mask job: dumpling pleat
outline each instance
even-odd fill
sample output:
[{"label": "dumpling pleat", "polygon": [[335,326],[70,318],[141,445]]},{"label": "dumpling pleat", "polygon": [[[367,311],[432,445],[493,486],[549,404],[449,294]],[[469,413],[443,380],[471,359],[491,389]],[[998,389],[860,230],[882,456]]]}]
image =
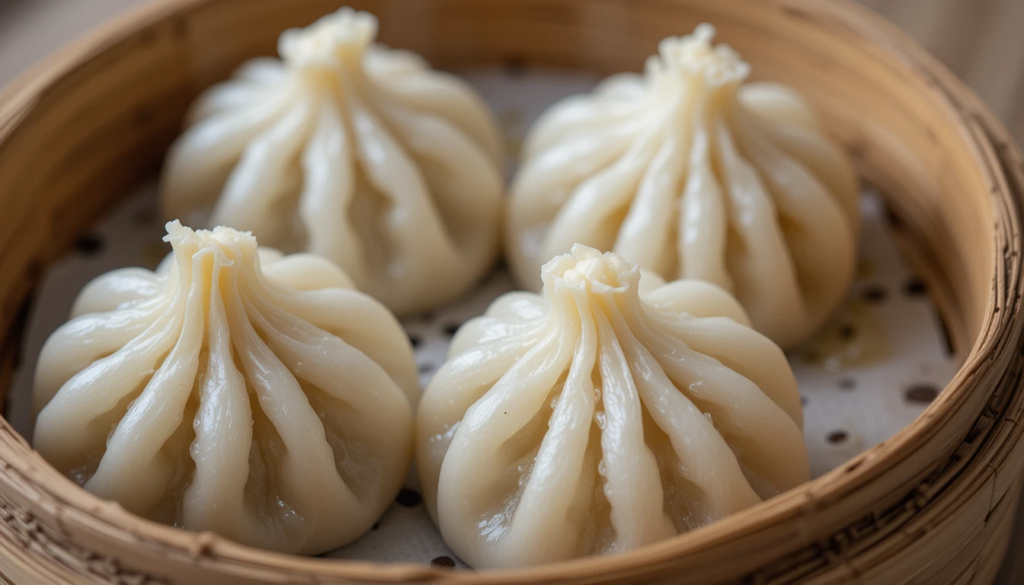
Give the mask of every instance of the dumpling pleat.
[{"label": "dumpling pleat", "polygon": [[747,82],[737,88],[736,95],[738,102],[745,108],[755,113],[766,120],[772,120],[786,125],[795,126],[808,130],[818,130],[820,126],[816,116],[809,103],[795,90],[781,83],[760,81],[762,82]]},{"label": "dumpling pleat", "polygon": [[[581,333],[576,345],[568,375],[548,423],[525,488],[500,546],[509,548],[532,563],[551,561],[573,555],[577,549],[582,518],[568,516],[569,512],[581,508],[573,501],[581,495],[575,487],[581,482],[595,408],[593,373],[597,352],[597,332],[591,315],[586,311],[586,303],[579,303]],[[537,533],[543,533],[545,538],[536,538]],[[579,290],[574,296],[585,297]],[[591,494],[582,494],[589,500]]]},{"label": "dumpling pleat", "polygon": [[204,119],[254,106],[272,97],[275,92],[279,93],[286,70],[278,60],[265,57],[258,57],[245,62],[237,68],[231,79],[213,87],[196,98],[186,114],[185,125],[191,126]]},{"label": "dumpling pleat", "polygon": [[[651,161],[638,187],[628,213],[622,223],[613,247],[615,252],[646,269],[664,272],[671,270],[676,261],[675,246],[670,240],[675,234],[672,224],[676,211],[680,178],[687,172],[688,152],[692,146],[684,139],[685,133],[668,132],[658,152]],[[675,115],[670,125],[690,124],[687,120]]]},{"label": "dumpling pleat", "polygon": [[293,162],[298,156],[315,117],[315,101],[306,100],[294,105],[275,124],[249,142],[225,184],[209,222],[214,225],[229,225],[235,229],[250,230],[272,240],[286,238],[282,231],[291,227],[290,222],[283,222],[275,205],[281,199],[296,195],[298,191],[298,174]]},{"label": "dumpling pleat", "polygon": [[842,207],[855,233],[859,228],[860,216],[856,175],[849,160],[835,143],[826,138],[810,105],[795,91],[781,84],[760,82],[746,84],[739,89],[737,98],[751,116],[744,115],[744,119],[755,124],[779,146],[808,167],[836,198]]},{"label": "dumpling pleat", "polygon": [[[376,81],[387,99],[402,103],[433,117],[449,121],[472,140],[475,146],[483,150],[494,165],[500,165],[502,161],[501,137],[491,120],[491,116],[484,101],[460,79],[446,73],[432,70],[416,55],[402,51],[394,51],[387,55],[371,50],[364,61],[368,75]],[[378,63],[395,60],[405,58],[413,61],[412,65],[392,75],[379,75]]]},{"label": "dumpling pleat", "polygon": [[404,394],[379,364],[338,337],[330,334],[272,305],[250,297],[243,301],[253,325],[262,332],[265,343],[296,377],[310,382],[328,394],[344,402],[370,419],[401,408],[407,404]]},{"label": "dumpling pleat", "polygon": [[803,427],[803,413],[796,381],[781,349],[767,338],[746,326],[741,325],[726,317],[708,317],[701,319],[674,319],[656,313],[651,316],[659,320],[659,324],[681,340],[694,351],[712,357],[754,383],[759,389],[788,414],[798,427]]},{"label": "dumpling pleat", "polygon": [[305,249],[331,259],[349,274],[358,279],[367,273],[362,242],[353,226],[350,208],[355,191],[355,180],[351,140],[344,128],[341,111],[325,97],[318,105],[318,115],[302,155],[303,183],[298,206],[298,212],[306,227],[307,239]]},{"label": "dumpling pleat", "polygon": [[[605,484],[604,493],[611,507],[611,523],[615,531],[615,540],[610,552],[622,552],[675,535],[675,527],[665,514],[664,499],[658,466],[654,456],[644,439],[641,401],[631,372],[618,339],[603,310],[594,310],[600,341],[599,369],[601,377],[605,424],[601,434],[602,468]],[[605,305],[605,309],[615,312],[613,300],[611,306]]]},{"label": "dumpling pleat", "polygon": [[[749,380],[710,357],[696,353],[680,341],[648,326],[632,317],[628,317],[636,333],[641,336],[668,376],[702,411],[711,415],[715,426],[733,447],[738,449],[737,458],[740,463],[781,489],[788,489],[806,478],[809,465],[800,428],[786,413]],[[775,442],[762,441],[758,437],[776,437]]]},{"label": "dumpling pleat", "polygon": [[429,273],[431,278],[443,278],[448,270],[460,261],[456,246],[445,230],[421,172],[386,127],[367,106],[354,96],[349,96],[349,114],[357,147],[356,151],[359,163],[370,186],[388,200],[388,210],[379,221],[389,241],[387,246],[392,252],[380,268],[382,280],[372,280],[367,286],[367,292],[374,296],[376,287],[388,288],[396,276],[417,280]]},{"label": "dumpling pleat", "polygon": [[182,423],[184,411],[196,378],[205,327],[204,310],[207,273],[216,253],[201,253],[194,259],[192,278],[186,301],[181,331],[176,343],[139,396],[131,405],[108,440],[105,453],[96,472],[85,484],[86,489],[102,497],[118,501],[128,510],[145,515],[164,495],[163,489],[175,469],[160,449]]},{"label": "dumpling pleat", "polygon": [[276,548],[285,544],[283,535],[267,535],[265,527],[274,525],[263,521],[246,508],[245,488],[249,475],[249,457],[253,434],[253,419],[244,377],[234,363],[230,332],[219,282],[221,266],[218,262],[214,267],[211,277],[208,308],[207,343],[208,358],[199,389],[199,406],[194,423],[195,441],[190,453],[196,467],[192,480],[183,497],[182,523],[185,528],[192,530],[212,530],[233,539],[242,539],[258,533],[267,544],[275,540]]},{"label": "dumpling pleat", "polygon": [[485,154],[452,124],[443,119],[411,111],[404,108],[383,106],[378,109],[390,120],[390,126],[411,155],[419,164],[419,168],[432,193],[437,210],[454,242],[466,256],[466,261],[475,264],[490,258],[497,243],[497,234],[490,225],[474,221],[474,218],[496,214],[500,205],[504,179]]},{"label": "dumpling pleat", "polygon": [[[449,396],[450,405],[461,408],[456,412],[461,413],[485,394],[530,347],[539,346],[552,347],[556,341],[556,336],[542,330],[539,335],[531,336],[522,335],[486,344],[461,353],[441,366],[435,375],[451,381],[453,390]],[[455,409],[443,407],[435,403],[421,404],[417,413],[418,419],[431,421],[431,428],[443,429],[441,433],[422,434],[423,426],[419,426],[418,473],[428,511],[436,518],[437,506],[436,492],[440,473],[440,459],[429,455],[447,452],[456,429],[460,423],[460,418],[454,415]]]},{"label": "dumpling pleat", "polygon": [[[538,153],[528,164],[524,164],[513,180],[512,190],[534,205],[521,207],[509,211],[521,214],[531,214],[517,220],[525,223],[550,222],[578,184],[589,176],[601,171],[623,156],[630,147],[635,133],[616,127],[603,132],[597,131],[590,135],[562,142],[556,146]],[[539,263],[546,260],[538,258]]]},{"label": "dumpling pleat", "polygon": [[349,276],[334,263],[321,256],[311,254],[297,253],[288,256],[286,260],[269,263],[261,263],[262,274],[266,281],[281,286],[298,291],[312,291],[329,288],[356,289],[355,285]]},{"label": "dumpling pleat", "polygon": [[646,120],[650,114],[647,104],[629,99],[629,93],[641,85],[636,74],[622,74],[605,79],[595,89],[599,96],[597,100],[589,99],[585,96],[571,96],[557,103],[543,113],[533,125],[525,138],[521,154],[524,160],[532,159],[556,144],[589,134],[602,132],[622,124],[631,126],[630,130],[635,130],[641,120]]},{"label": "dumpling pleat", "polygon": [[797,126],[764,123],[761,119],[758,125],[770,138],[773,143],[787,154],[807,167],[829,192],[833,194],[853,232],[858,232],[861,219],[856,177],[851,165],[842,151],[818,132],[813,132]]},{"label": "dumpling pleat", "polygon": [[578,243],[606,250],[614,245],[616,231],[632,200],[632,196],[651,160],[657,152],[663,137],[661,127],[636,138],[626,153],[612,164],[579,184],[554,219],[544,245],[543,257],[550,258]]},{"label": "dumpling pleat", "polygon": [[[111,412],[129,395],[151,376],[158,362],[173,346],[181,331],[182,321],[176,311],[166,311],[143,332],[109,356],[94,361],[61,385],[56,384],[59,380],[37,379],[33,402],[39,410],[32,444],[53,465],[67,474],[78,460],[88,459],[88,452],[103,448],[112,427],[97,424],[97,419],[106,420]],[[176,298],[175,303],[185,303],[184,298]],[[41,360],[48,355],[45,351],[41,356]]]},{"label": "dumpling pleat", "polygon": [[456,435],[449,448],[439,475],[438,491],[459,495],[439,500],[437,511],[441,530],[446,540],[475,548],[479,545],[458,527],[483,521],[495,521],[506,528],[512,512],[488,516],[494,512],[490,499],[479,497],[507,471],[512,462],[500,457],[499,448],[535,417],[538,411],[547,406],[552,388],[567,369],[575,349],[580,325],[573,304],[569,301],[559,310],[563,325],[560,335],[533,346],[478,400],[465,412]]},{"label": "dumpling pleat", "polygon": [[95,362],[113,354],[137,337],[152,327],[154,317],[166,308],[162,302],[155,307],[128,309],[106,314],[88,314],[63,325],[57,330],[60,334],[51,336],[41,349],[39,362],[51,365],[37,370],[34,381],[34,400],[37,410],[50,401],[59,389],[69,380]]},{"label": "dumpling pleat", "polygon": [[702,412],[668,377],[659,362],[635,335],[621,315],[615,315],[613,326],[629,363],[638,393],[651,419],[669,440],[675,463],[667,471],[684,480],[680,493],[667,496],[684,498],[689,515],[687,528],[693,528],[758,503],[760,499],[747,482],[734,454],[724,439]]},{"label": "dumpling pleat", "polygon": [[129,303],[140,309],[144,306],[150,307],[156,304],[166,303],[166,299],[161,298],[146,305],[140,305],[141,302],[151,299],[162,291],[163,287],[159,278],[151,271],[140,268],[123,268],[105,274],[91,281],[84,287],[75,300],[71,313],[72,318],[89,313],[104,313],[114,311]]},{"label": "dumpling pleat", "polygon": [[716,162],[720,166],[725,189],[730,201],[731,224],[735,240],[729,252],[729,266],[734,278],[733,293],[750,314],[752,321],[769,330],[794,330],[794,325],[806,322],[807,316],[797,276],[797,272],[778,222],[775,205],[757,172],[739,153],[728,129],[720,122],[716,134]]},{"label": "dumpling pleat", "polygon": [[536,323],[510,323],[508,319],[496,317],[482,316],[481,318],[472,320],[460,328],[449,347],[449,356],[454,356],[461,353],[465,350],[494,341],[502,341],[510,337],[521,338],[532,333],[540,336],[540,326]]},{"label": "dumpling pleat", "polygon": [[715,127],[714,107],[704,101],[696,105],[693,115],[693,129],[686,178],[682,194],[678,233],[678,275],[683,278],[696,278],[732,290],[733,282],[726,269],[726,247],[728,232],[728,210],[712,165],[712,138],[710,134]]},{"label": "dumpling pleat", "polygon": [[[325,332],[273,305],[251,297],[246,302],[247,312],[270,348],[296,378],[311,385],[323,394],[319,411],[325,431],[340,439],[331,449],[344,483],[358,498],[363,509],[377,509],[381,506],[380,493],[373,487],[400,482],[405,470],[397,469],[390,470],[396,477],[383,477],[384,470],[374,462],[404,451],[407,459],[412,434],[410,401],[384,369],[370,358],[338,337]],[[358,530],[356,516],[364,523],[372,522],[373,517],[363,514],[352,514],[349,523]],[[313,403],[313,392],[307,391]]]},{"label": "dumpling pleat", "polygon": [[269,99],[254,102],[251,107],[234,110],[223,115],[201,120],[191,127],[173,144],[168,153],[161,179],[161,203],[163,216],[189,221],[206,207],[212,209],[217,196],[232,172],[231,168],[245,150],[250,141],[272,126],[287,112],[286,107],[292,99],[287,91],[278,91]]},{"label": "dumpling pleat", "polygon": [[523,291],[513,291],[503,295],[490,304],[485,311],[484,316],[500,319],[506,319],[512,317],[527,320],[544,316],[548,311],[548,305],[535,294]]},{"label": "dumpling pleat", "polygon": [[805,291],[804,296],[810,322],[815,328],[845,292],[853,274],[843,268],[853,265],[855,252],[851,227],[838,203],[829,196],[824,187],[812,174],[781,150],[775,147],[752,127],[748,126],[738,133],[741,147],[761,170],[762,177],[778,208],[780,216],[788,219],[798,227],[783,232],[792,255],[800,283]]},{"label": "dumpling pleat", "polygon": [[[225,292],[226,307],[233,345],[241,361],[246,377],[263,413],[282,441],[284,449],[273,463],[279,496],[306,520],[306,542],[316,542],[345,522],[346,511],[360,510],[359,502],[337,473],[332,452],[326,441],[323,425],[304,394],[298,382],[288,369],[259,336],[250,323],[235,278],[227,278],[231,285]],[[235,267],[223,269],[228,273]],[[297,550],[304,550],[305,542]]]},{"label": "dumpling pleat", "polygon": [[669,313],[702,318],[713,317],[726,317],[747,328],[753,327],[744,309],[735,298],[722,288],[700,280],[681,280],[661,285],[647,293],[643,292],[644,280],[642,277],[640,294],[646,305],[658,310],[650,315]]},{"label": "dumpling pleat", "polygon": [[280,84],[286,77],[286,70],[279,59],[268,57],[256,57],[241,64],[235,71],[233,75],[238,79],[266,85]]},{"label": "dumpling pleat", "polygon": [[388,375],[399,384],[413,406],[418,402],[420,390],[415,364],[406,359],[409,348],[408,336],[399,323],[387,309],[378,302],[355,290],[323,288],[318,290],[281,292],[273,298],[276,304],[296,317],[310,323],[340,338],[369,357],[372,361],[381,366]]}]

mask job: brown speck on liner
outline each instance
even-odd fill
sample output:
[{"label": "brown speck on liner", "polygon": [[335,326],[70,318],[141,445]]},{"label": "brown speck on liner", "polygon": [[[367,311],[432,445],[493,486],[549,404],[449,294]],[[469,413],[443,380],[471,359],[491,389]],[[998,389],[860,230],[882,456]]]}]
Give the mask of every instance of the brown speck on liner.
[{"label": "brown speck on liner", "polygon": [[83,255],[90,256],[94,255],[102,250],[103,246],[103,241],[101,237],[95,234],[83,234],[75,243],[75,249]]},{"label": "brown speck on liner", "polygon": [[834,430],[829,432],[826,438],[828,442],[835,445],[843,443],[847,441],[848,435],[846,431],[840,430]]},{"label": "brown speck on liner", "polygon": [[454,569],[456,566],[455,561],[451,557],[445,556],[438,556],[431,560],[430,564],[435,567],[439,568],[448,569]]},{"label": "brown speck on liner", "polygon": [[875,304],[884,302],[888,296],[885,288],[881,286],[870,286],[865,288],[862,294],[863,299],[869,303]]},{"label": "brown speck on liner", "polygon": [[917,277],[912,277],[907,282],[904,289],[906,296],[913,297],[917,297],[924,296],[927,292],[927,288],[923,280]]},{"label": "brown speck on liner", "polygon": [[914,383],[905,390],[904,395],[907,402],[918,404],[928,404],[935,400],[939,392],[935,385],[928,383]]}]

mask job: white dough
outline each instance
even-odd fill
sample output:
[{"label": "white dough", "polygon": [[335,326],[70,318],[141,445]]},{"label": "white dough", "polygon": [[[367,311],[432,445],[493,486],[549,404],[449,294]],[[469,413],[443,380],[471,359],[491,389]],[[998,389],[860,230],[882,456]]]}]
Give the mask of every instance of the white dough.
[{"label": "white dough", "polygon": [[453,299],[471,287],[493,262],[499,247],[499,214],[503,189],[500,135],[492,115],[472,88],[454,76],[433,70],[416,54],[374,44],[378,22],[373,15],[344,8],[303,29],[286,30],[277,45],[282,59],[256,58],[241,65],[232,78],[205,91],[192,106],[184,134],[171,146],[160,186],[164,216],[193,225],[224,225],[252,232],[264,244],[289,252],[308,251],[330,259],[346,271],[360,288],[399,314],[426,310]]},{"label": "white dough", "polygon": [[755,327],[785,348],[793,347],[819,327],[841,301],[853,277],[859,217],[856,178],[844,153],[823,134],[808,104],[794,90],[775,84],[742,84],[750,69],[727,45],[712,47],[713,27],[704,24],[688,37],[664,39],[658,56],[649,58],[644,75],[620,74],[604,80],[592,94],[567,98],[549,109],[531,129],[524,145],[522,166],[513,183],[506,222],[506,249],[515,277],[523,287],[538,290],[541,263],[579,243],[614,252],[667,279],[702,279],[731,291],[746,309]]},{"label": "white dough", "polygon": [[519,567],[589,555],[621,553],[699,527],[762,501],[810,479],[808,457],[802,434],[802,409],[795,379],[781,350],[767,338],[733,319],[746,320],[742,309],[724,290],[702,281],[676,281],[660,287],[655,276],[641,287],[639,268],[616,255],[575,244],[570,254],[556,257],[543,267],[543,293],[511,292],[497,299],[482,316],[465,323],[453,340],[450,355],[423,395],[417,416],[417,462],[424,499],[447,544],[465,561],[476,568]]},{"label": "white dough", "polygon": [[156,272],[135,268],[115,270],[95,279],[78,295],[71,320],[51,335],[41,353],[35,378],[34,401],[38,415],[32,444],[51,464],[90,491],[144,517],[192,530],[210,530],[244,544],[285,552],[317,554],[340,547],[366,532],[394,499],[406,475],[413,448],[412,412],[419,390],[413,354],[405,333],[386,307],[352,288],[346,275],[326,259],[306,254],[287,256],[257,247],[254,237],[228,228],[194,232],[174,221],[166,226],[173,253]]}]

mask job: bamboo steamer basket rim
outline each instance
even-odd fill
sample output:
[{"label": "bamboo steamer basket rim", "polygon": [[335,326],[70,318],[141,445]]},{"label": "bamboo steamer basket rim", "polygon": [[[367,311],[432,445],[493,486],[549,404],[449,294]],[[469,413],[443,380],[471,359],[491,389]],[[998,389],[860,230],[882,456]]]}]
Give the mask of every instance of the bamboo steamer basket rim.
[{"label": "bamboo steamer basket rim", "polygon": [[[676,35],[688,32],[697,21],[708,20],[765,76],[795,83],[821,111],[827,128],[852,151],[864,178],[880,186],[898,215],[908,255],[931,287],[964,364],[950,384],[913,424],[831,472],[760,505],[695,531],[621,555],[586,558],[519,570],[456,572],[431,567],[303,558],[244,547],[210,533],[191,533],[143,520],[84,491],[50,467],[4,419],[0,424],[0,577],[17,582],[31,579],[211,583],[304,581],[524,583],[538,581],[704,582],[749,581],[913,580],[935,575],[935,582],[993,576],[1005,549],[1024,465],[1019,424],[1024,398],[1021,388],[1021,210],[1024,167],[1012,140],[975,96],[937,62],[883,19],[852,3],[809,0],[742,0],[714,3],[697,0],[595,0],[498,0],[484,4],[465,0],[366,0],[350,4],[378,14],[385,43],[422,52],[437,66],[495,63],[510,57],[534,64],[579,67],[603,73],[637,68],[671,23]],[[129,13],[45,60],[0,93],[0,209],[0,273],[11,276],[0,283],[0,389],[9,385],[30,290],[46,262],[55,258],[128,186],[154,170],[187,105],[199,90],[227,74],[243,57],[269,50],[281,29],[310,21],[341,3],[322,0],[291,4],[286,0],[160,0]],[[167,66],[166,109],[153,109],[138,125],[137,162],[118,174],[113,163],[96,155],[97,172],[82,153],[68,175],[88,174],[93,183],[35,177],[33,170],[47,169],[46,148],[76,96],[102,91],[145,68],[131,60],[145,57]],[[859,70],[883,97],[902,96],[931,115],[931,125],[890,113],[885,104],[871,104],[880,121],[875,126],[848,113],[857,87],[801,86],[795,70],[824,81]],[[792,55],[799,42],[829,47],[834,63],[810,53],[789,68],[732,41]],[[211,56],[181,75],[164,52],[178,58],[203,34]],[[886,142],[884,122],[903,132],[898,144]],[[557,28],[573,38],[540,37]],[[533,44],[511,38],[525,30]],[[594,42],[610,34],[621,44]],[[970,534],[980,545],[963,542],[959,535]],[[859,59],[861,69],[838,67]],[[217,37],[228,26],[235,38]]]}]

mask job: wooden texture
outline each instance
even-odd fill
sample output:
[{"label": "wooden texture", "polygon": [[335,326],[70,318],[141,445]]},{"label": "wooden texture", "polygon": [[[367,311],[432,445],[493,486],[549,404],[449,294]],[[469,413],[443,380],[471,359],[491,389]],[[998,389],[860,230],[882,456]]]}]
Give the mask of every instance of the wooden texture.
[{"label": "wooden texture", "polygon": [[[1024,413],[1021,299],[1021,220],[1024,174],[1018,150],[977,98],[929,56],[879,18],[854,5],[813,0],[645,0],[366,0],[352,3],[380,16],[382,41],[421,52],[435,65],[446,67],[501,63],[567,67],[605,73],[639,68],[661,38],[709,20],[752,64],[757,77],[787,82],[802,91],[821,112],[830,132],[849,148],[864,178],[879,186],[900,219],[900,232],[913,261],[932,287],[964,365],[950,385],[913,425],[825,476],[717,524],[624,555],[586,559],[518,571],[460,572],[410,565],[376,565],[294,557],[245,548],[210,534],[192,534],[138,519],[112,503],[98,500],[53,470],[2,420],[0,425],[0,577],[18,583],[82,580],[119,583],[440,582],[771,582],[957,583],[986,582],[995,575],[1009,538],[1024,459],[1019,421]],[[305,24],[339,4],[329,0],[164,0],[127,15],[51,58],[12,84],[0,98],[0,307],[0,388],[6,388],[28,293],[44,266],[132,185],[155,171],[191,98],[249,56],[272,53],[280,29]]]}]

